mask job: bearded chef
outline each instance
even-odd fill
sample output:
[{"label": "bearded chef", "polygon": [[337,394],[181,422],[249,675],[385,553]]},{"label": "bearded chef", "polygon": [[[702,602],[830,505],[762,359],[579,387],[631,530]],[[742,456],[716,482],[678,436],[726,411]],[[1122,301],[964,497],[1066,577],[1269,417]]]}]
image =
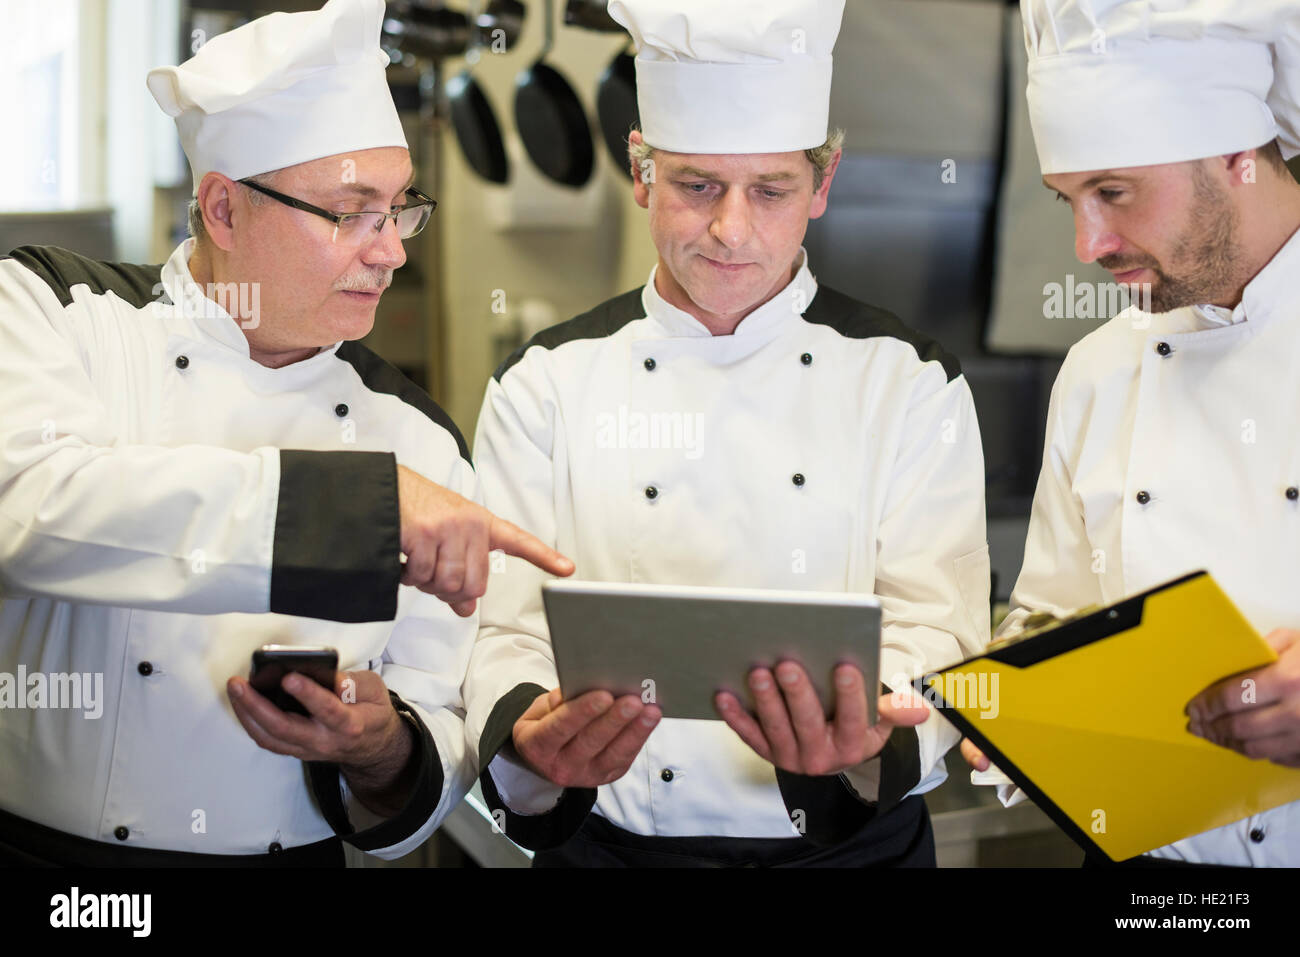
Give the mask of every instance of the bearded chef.
[{"label": "bearded chef", "polygon": [[[561,702],[541,601],[542,574],[513,563],[491,579],[467,684],[468,730],[479,746],[483,791],[509,836],[536,850],[538,865],[747,864],[934,865],[934,844],[922,795],[945,779],[942,757],[957,737],[948,725],[903,693],[908,677],[982,647],[987,641],[989,577],[981,445],[969,388],[952,356],[887,313],[818,284],[801,243],[809,221],[825,212],[842,136],[827,134],[831,57],[844,3],[807,0],[732,0],[704,5],[658,0],[614,0],[609,11],[635,38],[641,131],[629,137],[635,199],[645,209],[659,258],[646,283],[534,338],[499,367],[487,388],[475,442],[487,505],[573,557],[584,579],[873,593],[883,608],[882,688],[866,688],[860,671],[847,665],[836,671],[834,719],[826,722],[806,674],[790,661],[751,674],[757,715],[722,694],[716,723],[663,719],[654,705],[597,691]],[[667,415],[699,426],[675,443],[613,424]],[[867,726],[867,695],[880,695],[880,723]]]},{"label": "bearded chef", "polygon": [[[1073,212],[1078,259],[1108,268],[1119,282],[1149,285],[1151,312],[1129,308],[1072,347],[1055,383],[1049,408],[1044,458],[1032,511],[1024,562],[1000,636],[1019,629],[1028,615],[1114,602],[1197,569],[1207,568],[1280,656],[1275,664],[1215,684],[1188,703],[1189,731],[1252,758],[1300,768],[1300,480],[1300,287],[1300,189],[1283,162],[1300,151],[1300,4],[1292,0],[1254,0],[1249,4],[1103,2],[1083,5],[1063,0],[1022,0],[1029,64],[1028,103],[1044,181]],[[1158,849],[1137,861],[1258,866],[1300,866],[1300,803],[1289,804]],[[962,746],[979,782],[996,783],[1006,804],[1025,797],[967,740]],[[1256,697],[1242,701],[1244,678],[1255,681]]]},{"label": "bearded chef", "polygon": [[[342,842],[390,859],[419,846],[472,782],[459,691],[475,632],[489,544],[514,549],[564,574],[559,556],[482,510],[464,442],[452,422],[422,391],[356,341],[370,330],[377,300],[405,259],[402,242],[425,225],[434,202],[412,186],[412,164],[384,74],[380,0],[333,0],[318,12],[270,15],[212,40],[187,63],[150,72],[149,89],[177,124],[195,179],[191,237],[160,267],[94,262],[63,249],[22,246],[0,263],[0,702],[0,859],[10,862],[129,865],[342,865]],[[331,690],[294,675],[282,683],[311,717],[281,711],[245,681],[252,651],[267,643],[333,646],[341,669]]]}]

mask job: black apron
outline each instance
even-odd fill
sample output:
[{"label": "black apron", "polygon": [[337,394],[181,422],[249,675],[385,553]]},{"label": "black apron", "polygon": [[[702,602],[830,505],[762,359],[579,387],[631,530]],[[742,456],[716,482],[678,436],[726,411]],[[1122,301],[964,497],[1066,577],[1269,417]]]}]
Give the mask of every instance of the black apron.
[{"label": "black apron", "polygon": [[77,837],[0,811],[0,867],[345,867],[345,858],[341,840],[335,837],[311,844],[284,849],[275,853],[243,855],[205,854],[124,846]]},{"label": "black apron", "polygon": [[921,795],[908,797],[880,818],[872,820],[850,839],[830,847],[820,847],[803,838],[663,837],[638,835],[615,826],[593,811],[575,836],[558,848],[535,853],[533,867],[936,867],[934,839],[927,808]]}]

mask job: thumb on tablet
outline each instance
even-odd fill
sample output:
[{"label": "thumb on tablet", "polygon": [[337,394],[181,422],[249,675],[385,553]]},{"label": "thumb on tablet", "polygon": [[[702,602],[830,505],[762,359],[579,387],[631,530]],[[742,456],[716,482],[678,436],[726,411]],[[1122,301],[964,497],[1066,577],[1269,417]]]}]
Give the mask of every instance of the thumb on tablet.
[{"label": "thumb on tablet", "polygon": [[878,703],[878,708],[881,719],[899,727],[911,727],[924,723],[930,715],[930,709],[918,695],[901,695],[896,692],[880,696]]}]

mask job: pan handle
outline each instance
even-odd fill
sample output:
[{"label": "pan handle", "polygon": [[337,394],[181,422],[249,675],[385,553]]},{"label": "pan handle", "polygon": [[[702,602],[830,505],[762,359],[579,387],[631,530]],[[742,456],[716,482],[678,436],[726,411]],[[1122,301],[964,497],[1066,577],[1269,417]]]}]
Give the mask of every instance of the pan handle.
[{"label": "pan handle", "polygon": [[481,0],[468,0],[468,6],[467,10],[469,29],[468,47],[465,54],[467,67],[471,68],[477,64],[481,56],[481,38],[478,22],[482,7]]},{"label": "pan handle", "polygon": [[543,47],[537,62],[543,61],[551,52],[554,42],[554,0],[545,0],[544,11],[544,20],[545,30]]}]

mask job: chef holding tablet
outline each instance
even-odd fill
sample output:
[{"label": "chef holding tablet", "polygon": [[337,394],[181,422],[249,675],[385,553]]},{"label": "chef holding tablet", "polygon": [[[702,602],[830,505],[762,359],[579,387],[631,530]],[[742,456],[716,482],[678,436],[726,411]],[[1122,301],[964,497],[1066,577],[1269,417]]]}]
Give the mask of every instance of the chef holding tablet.
[{"label": "chef holding tablet", "polygon": [[[512,838],[537,850],[538,865],[760,864],[933,865],[933,840],[921,795],[945,779],[941,758],[957,737],[948,725],[890,688],[982,647],[987,640],[989,576],[980,438],[969,388],[952,356],[887,313],[819,285],[801,244],[809,220],[825,212],[843,137],[827,131],[832,52],[844,3],[807,0],[727,0],[706,5],[660,0],[613,0],[609,9],[636,40],[641,130],[629,140],[636,201],[646,209],[659,260],[646,284],[538,335],[503,363],[488,385],[474,450],[487,506],[574,558],[579,578],[609,581],[868,593],[880,598],[883,688],[867,688],[855,667],[837,671],[834,719],[827,723],[802,669],[787,663],[750,674],[755,715],[723,695],[718,721],[659,720],[652,693],[618,699],[598,691],[561,704],[542,603],[543,575],[512,559],[491,578],[465,689],[470,744],[478,746],[484,793]],[[867,695],[882,694],[878,726],[865,720]]]}]

